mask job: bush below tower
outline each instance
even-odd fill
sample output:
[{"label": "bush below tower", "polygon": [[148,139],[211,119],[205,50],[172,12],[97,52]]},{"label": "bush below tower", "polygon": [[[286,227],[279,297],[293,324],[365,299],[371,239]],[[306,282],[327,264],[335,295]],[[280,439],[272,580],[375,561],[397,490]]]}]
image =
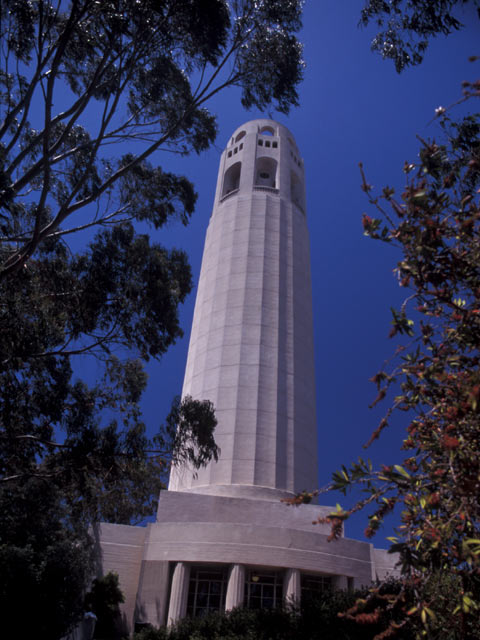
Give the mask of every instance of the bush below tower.
[{"label": "bush below tower", "polygon": [[[185,618],[170,628],[145,628],[134,635],[134,640],[371,640],[375,635],[380,634],[385,627],[374,623],[359,624],[345,616],[339,617],[355,604],[358,598],[363,598],[368,594],[368,590],[358,590],[351,593],[343,591],[328,591],[308,600],[300,608],[288,604],[282,608],[270,610],[252,610],[239,608],[227,613],[212,613],[200,618]],[[401,640],[412,640],[404,636]]]}]

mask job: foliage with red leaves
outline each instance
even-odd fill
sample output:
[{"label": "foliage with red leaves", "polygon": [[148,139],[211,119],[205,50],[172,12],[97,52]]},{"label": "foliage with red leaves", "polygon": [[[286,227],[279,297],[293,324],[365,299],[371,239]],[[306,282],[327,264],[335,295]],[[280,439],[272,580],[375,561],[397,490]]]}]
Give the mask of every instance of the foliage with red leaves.
[{"label": "foliage with red leaves", "polygon": [[[342,511],[343,520],[366,505],[376,505],[364,534],[373,538],[387,514],[399,508],[401,522],[389,550],[399,554],[403,586],[384,607],[378,603],[378,589],[347,614],[363,624],[381,619],[382,612],[395,605],[404,611],[401,621],[387,627],[376,639],[402,636],[408,630],[418,637],[463,639],[477,636],[480,618],[480,189],[480,113],[453,120],[450,110],[440,109],[437,114],[442,142],[420,140],[419,164],[405,162],[406,187],[399,197],[388,186],[378,196],[368,182],[361,166],[362,188],[379,217],[364,214],[362,220],[365,235],[397,247],[402,254],[395,270],[400,286],[411,289],[400,310],[393,310],[391,337],[404,339],[388,371],[381,371],[372,378],[378,389],[372,407],[394,393],[392,403],[368,442],[368,446],[390,425],[392,414],[402,410],[406,433],[402,448],[409,454],[396,465],[377,468],[362,460],[334,474],[332,488],[346,493],[356,485],[367,495],[348,511]],[[480,82],[464,83],[464,100],[480,96]],[[448,597],[439,595],[439,576],[449,584]]]}]

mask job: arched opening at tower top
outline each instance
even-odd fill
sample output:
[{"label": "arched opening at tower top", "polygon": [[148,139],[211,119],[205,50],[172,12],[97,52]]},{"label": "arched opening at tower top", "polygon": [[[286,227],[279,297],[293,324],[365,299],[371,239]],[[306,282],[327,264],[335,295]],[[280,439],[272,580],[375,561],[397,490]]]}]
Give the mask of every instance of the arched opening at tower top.
[{"label": "arched opening at tower top", "polygon": [[255,184],[258,186],[264,186],[274,188],[276,188],[277,184],[276,173],[277,175],[277,161],[270,157],[257,157],[255,180]]},{"label": "arched opening at tower top", "polygon": [[240,141],[244,136],[245,138],[246,132],[243,130],[238,133],[238,134],[235,138],[235,142],[236,142]]},{"label": "arched opening at tower top", "polygon": [[265,135],[271,135],[271,136],[275,135],[275,132],[273,128],[269,126],[264,126],[260,131],[259,133]]},{"label": "arched opening at tower top", "polygon": [[296,173],[293,171],[291,171],[291,181],[290,179],[291,187],[291,198],[292,202],[298,206],[303,213],[305,211],[304,200],[304,194],[303,183]]},{"label": "arched opening at tower top", "polygon": [[240,184],[241,166],[241,162],[236,162],[229,167],[224,175],[222,197],[238,189]]}]

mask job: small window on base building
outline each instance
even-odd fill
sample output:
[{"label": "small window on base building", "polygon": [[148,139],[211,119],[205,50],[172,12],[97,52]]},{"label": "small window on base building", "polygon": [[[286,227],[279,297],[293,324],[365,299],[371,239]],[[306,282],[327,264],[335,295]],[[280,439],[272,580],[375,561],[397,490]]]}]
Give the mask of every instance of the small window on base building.
[{"label": "small window on base building", "polygon": [[281,606],[283,598],[283,577],[281,573],[277,571],[257,570],[248,570],[245,585],[245,590],[244,607],[252,609],[271,609]]},{"label": "small window on base building", "polygon": [[226,588],[227,582],[227,572],[226,567],[218,567],[201,566],[197,567],[191,567],[187,606],[187,615],[191,617],[200,617],[214,611],[223,611],[225,608]]},{"label": "small window on base building", "polygon": [[316,575],[308,574],[301,574],[301,599],[302,603],[309,600],[314,599],[321,593],[332,589],[333,585],[331,576]]}]

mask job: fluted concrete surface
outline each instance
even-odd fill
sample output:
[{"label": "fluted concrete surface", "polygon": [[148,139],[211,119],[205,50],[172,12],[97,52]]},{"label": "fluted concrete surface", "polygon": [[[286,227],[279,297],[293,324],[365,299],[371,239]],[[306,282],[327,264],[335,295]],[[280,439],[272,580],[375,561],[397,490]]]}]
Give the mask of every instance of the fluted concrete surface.
[{"label": "fluted concrete surface", "polygon": [[[182,394],[199,399],[209,399],[215,404],[218,422],[215,438],[221,449],[220,460],[199,471],[195,478],[189,468],[177,469],[171,475],[170,489],[184,491],[196,490],[223,495],[261,497],[264,491],[295,492],[317,486],[317,442],[309,242],[303,199],[303,169],[291,132],[274,121],[258,120],[248,123],[235,132],[221,159],[216,198],[206,238]],[[225,177],[232,166],[241,164],[238,188],[225,194]],[[298,182],[298,199],[293,198],[292,175]],[[275,135],[264,135],[265,126],[271,128]],[[246,135],[235,141],[244,130]]]}]

